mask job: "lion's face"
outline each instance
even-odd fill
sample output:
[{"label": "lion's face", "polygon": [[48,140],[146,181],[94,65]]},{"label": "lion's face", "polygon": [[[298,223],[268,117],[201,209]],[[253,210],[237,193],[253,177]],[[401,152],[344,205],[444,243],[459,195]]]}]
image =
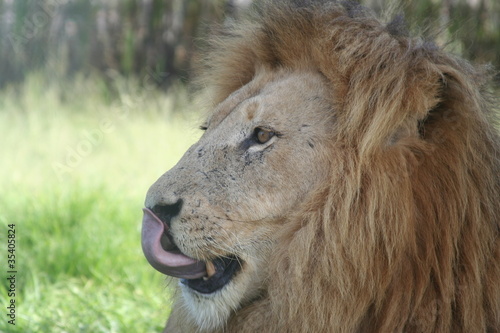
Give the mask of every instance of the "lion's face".
[{"label": "lion's face", "polygon": [[299,210],[310,194],[326,180],[328,172],[327,143],[334,126],[332,110],[328,102],[324,79],[321,75],[310,72],[262,72],[249,83],[233,93],[214,110],[203,126],[207,128],[200,140],[189,149],[175,167],[163,175],[151,187],[147,195],[143,234],[143,249],[153,266],[166,274],[180,277],[183,300],[195,320],[201,328],[214,328],[222,325],[233,311],[264,293],[268,258],[277,241],[276,236],[282,223]]}]

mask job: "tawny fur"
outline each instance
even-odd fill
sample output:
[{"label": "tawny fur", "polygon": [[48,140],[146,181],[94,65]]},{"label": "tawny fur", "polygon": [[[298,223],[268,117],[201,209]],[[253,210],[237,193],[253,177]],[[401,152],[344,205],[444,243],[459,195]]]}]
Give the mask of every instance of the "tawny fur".
[{"label": "tawny fur", "polygon": [[[494,115],[485,93],[489,77],[485,69],[477,68],[422,39],[408,36],[394,27],[385,25],[361,7],[323,1],[273,1],[263,6],[258,17],[230,28],[212,41],[212,49],[204,64],[201,82],[210,89],[211,103],[215,106],[253,79],[257,68],[318,71],[326,78],[335,117],[335,130],[332,129],[329,183],[318,189],[299,214],[285,222],[270,260],[267,291],[263,297],[235,312],[222,332],[500,332],[500,154],[499,141],[492,124]],[[188,319],[181,308],[175,308],[174,315]]]}]

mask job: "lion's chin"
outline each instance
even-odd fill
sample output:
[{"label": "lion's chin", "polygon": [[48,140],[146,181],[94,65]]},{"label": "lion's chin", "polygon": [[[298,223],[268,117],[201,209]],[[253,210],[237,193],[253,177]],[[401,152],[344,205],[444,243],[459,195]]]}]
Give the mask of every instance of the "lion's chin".
[{"label": "lion's chin", "polygon": [[222,287],[210,293],[204,292],[207,288],[211,288],[210,284],[204,284],[207,282],[202,279],[192,280],[180,280],[180,285],[186,307],[191,316],[201,331],[208,330],[213,330],[222,327],[228,320],[232,312],[239,308],[243,296],[241,293],[239,279],[234,278],[224,283]]},{"label": "lion's chin", "polygon": [[[230,279],[220,288],[210,293],[206,293],[198,291],[194,288],[190,287],[191,282],[181,280],[179,284],[182,292],[182,301],[184,309],[189,313],[189,315],[196,324],[201,332],[206,331],[210,331],[223,328],[231,316],[245,304],[258,297],[262,290],[264,283],[264,276],[262,272],[265,266],[265,260],[254,260],[257,258],[246,258],[242,260],[238,258],[233,257],[229,264],[224,272],[230,275],[230,269],[236,269]],[[216,278],[215,274],[212,278]]]}]

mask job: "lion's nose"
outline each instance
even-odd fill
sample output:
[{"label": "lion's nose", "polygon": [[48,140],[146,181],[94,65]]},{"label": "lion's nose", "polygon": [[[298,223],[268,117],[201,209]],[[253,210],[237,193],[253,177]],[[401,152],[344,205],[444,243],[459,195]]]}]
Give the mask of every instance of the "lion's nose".
[{"label": "lion's nose", "polygon": [[167,224],[168,227],[170,227],[171,220],[181,212],[183,202],[182,199],[178,199],[175,203],[166,203],[164,202],[157,204],[151,209],[158,218],[162,221]]}]

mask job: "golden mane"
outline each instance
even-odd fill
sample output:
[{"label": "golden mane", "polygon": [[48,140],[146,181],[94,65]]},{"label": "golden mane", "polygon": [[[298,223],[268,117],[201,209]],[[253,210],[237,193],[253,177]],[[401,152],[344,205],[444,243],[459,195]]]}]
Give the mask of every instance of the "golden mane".
[{"label": "golden mane", "polygon": [[256,19],[229,28],[212,40],[210,52],[202,67],[201,84],[210,88],[210,102],[215,106],[252,79],[258,68],[300,70],[305,69],[320,72],[329,84],[331,103],[336,111],[336,128],[332,132],[331,153],[331,183],[321,189],[300,216],[286,223],[271,262],[266,311],[248,310],[235,320],[267,320],[271,332],[500,332],[500,142],[492,125],[494,117],[485,92],[490,76],[484,68],[477,68],[422,39],[408,36],[397,22],[384,25],[367,10],[354,4],[320,1],[270,1],[261,7]]}]

